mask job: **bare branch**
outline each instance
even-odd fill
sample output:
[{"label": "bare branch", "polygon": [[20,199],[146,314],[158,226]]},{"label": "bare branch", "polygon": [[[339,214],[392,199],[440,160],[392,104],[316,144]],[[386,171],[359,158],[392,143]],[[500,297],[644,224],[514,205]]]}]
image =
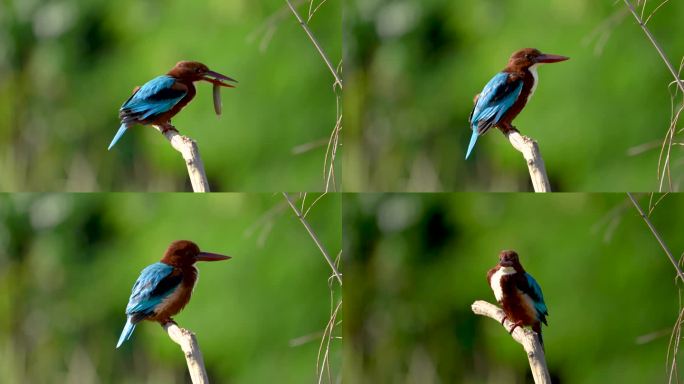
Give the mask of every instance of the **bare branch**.
[{"label": "bare branch", "polygon": [[[638,15],[632,3],[628,0],[623,0],[625,4],[656,50],[671,73],[679,89],[684,93],[684,83],[668,58],[662,48],[648,28],[646,24],[656,11],[668,1],[663,1],[648,17],[646,21],[643,20],[643,14],[646,6],[646,2],[644,2],[641,16]],[[672,188],[670,170],[670,154],[674,138],[675,130],[676,120],[672,120],[671,126],[667,133],[658,161],[658,174],[660,181],[659,190],[663,191],[663,183],[666,176],[670,192]],[[662,157],[666,149],[665,159]],[[662,165],[662,175],[661,172],[661,163]]]},{"label": "bare branch", "polygon": [[[328,322],[324,330],[323,336],[319,345],[318,355],[317,359],[316,370],[318,373],[318,379],[317,383],[320,384],[323,382],[324,373],[328,372],[328,382],[332,383],[333,381],[331,376],[329,360],[330,348],[330,342],[334,339],[333,332],[335,328],[339,323],[337,317],[342,305],[342,300],[340,299],[334,310],[331,314]],[[333,293],[331,289],[331,301],[332,299]],[[321,354],[323,354],[323,359],[321,363]]]},{"label": "bare branch", "polygon": [[[673,93],[670,89],[675,82],[671,82],[668,85],[668,90],[670,90],[671,99],[671,112],[670,125],[666,133],[666,136],[661,145],[661,149],[658,160],[658,167],[659,191],[663,192],[663,185],[667,176],[669,191],[673,190],[671,171],[671,157],[672,147],[676,145],[675,136],[677,133],[677,125],[684,106],[684,105],[677,106],[675,100],[679,90],[676,86]],[[684,61],[680,65],[680,71],[684,62]]]},{"label": "bare branch", "polygon": [[669,377],[668,384],[673,382],[678,383],[677,355],[680,347],[681,336],[682,330],[682,325],[684,322],[684,310],[680,309],[678,317],[672,331],[668,345],[667,360],[670,360],[670,355],[672,359],[672,362],[668,368],[669,372]]},{"label": "bare branch", "polygon": [[[646,19],[644,22],[644,24],[648,24],[649,21],[661,7],[665,5],[669,0],[666,0],[664,1],[656,7]],[[645,5],[644,3],[644,7],[645,9]],[[642,14],[642,18],[643,20],[643,16]]]},{"label": "bare branch", "polygon": [[663,60],[677,83],[680,89],[684,92],[684,83],[679,77],[677,73],[661,47],[645,24],[640,16],[636,12],[633,6],[629,0],[623,0],[636,20]]},{"label": "bare branch", "polygon": [[315,1],[311,0],[309,5],[309,9],[307,21],[310,21],[318,10],[327,2],[327,0],[323,0],[314,8],[312,8]]},{"label": "bare branch", "polygon": [[332,259],[323,245],[318,238],[306,219],[299,210],[294,203],[290,197],[286,192],[282,192],[284,197],[297,217],[304,226],[307,231],[314,242],[319,249],[331,268],[340,285],[342,285],[342,277],[334,263]]},{"label": "bare branch", "polygon": [[206,384],[209,382],[200,348],[199,347],[195,334],[188,330],[181,328],[174,322],[167,322],[163,327],[171,339],[180,346],[185,356],[190,376],[193,384]]},{"label": "bare branch", "polygon": [[521,135],[517,130],[509,130],[506,135],[513,147],[520,152],[521,152],[527,163],[528,168],[533,187],[535,192],[551,192],[550,183],[545,169],[545,165],[536,141],[528,137]]},{"label": "bare branch", "polygon": [[154,128],[160,131],[169,142],[174,149],[181,153],[185,161],[192,187],[194,192],[209,192],[209,186],[202,161],[197,144],[195,141],[188,137],[180,135],[174,127],[169,124],[165,126],[154,125]]},{"label": "bare branch", "polygon": [[337,115],[335,127],[331,133],[326,150],[324,161],[323,170],[325,185],[325,192],[331,191],[331,180],[332,182],[332,191],[336,190],[334,167],[335,160],[339,143],[339,135],[342,128],[342,119],[343,117],[340,106],[340,98],[338,94],[336,97],[337,111]]},{"label": "bare branch", "polygon": [[[544,352],[535,332],[521,327],[516,327],[511,335],[513,339],[522,345],[527,355],[531,371],[536,384],[551,384],[550,375],[546,364]],[[503,310],[492,304],[482,300],[478,300],[471,305],[471,309],[475,314],[489,317],[500,323],[504,320],[505,314]],[[514,324],[507,319],[503,323],[503,327],[508,331]]]},{"label": "bare branch", "polygon": [[329,59],[321,46],[313,34],[308,25],[306,21],[303,20],[289,0],[285,0],[288,6],[300,24],[319,53],[335,79],[335,85],[339,85],[340,89],[342,89],[342,80]]},{"label": "bare branch", "polygon": [[629,198],[635,207],[642,218],[645,222],[660,245],[668,257],[675,268],[680,279],[684,282],[684,274],[678,264],[668,247],[656,229],[635,199],[632,194],[628,192],[627,194]]}]

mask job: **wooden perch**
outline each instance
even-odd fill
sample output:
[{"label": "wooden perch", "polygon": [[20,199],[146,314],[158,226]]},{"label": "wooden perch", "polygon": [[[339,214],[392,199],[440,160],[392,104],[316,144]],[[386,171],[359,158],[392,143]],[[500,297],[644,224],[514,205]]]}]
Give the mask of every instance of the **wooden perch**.
[{"label": "wooden perch", "polygon": [[[551,380],[546,363],[543,349],[539,342],[536,334],[534,331],[517,326],[511,335],[514,340],[521,344],[526,352],[533,377],[536,384],[550,384]],[[492,304],[482,300],[478,300],[473,303],[471,307],[475,314],[489,317],[501,323],[505,316],[503,310]],[[508,332],[514,324],[507,319],[503,324],[504,327]]]},{"label": "wooden perch", "polygon": [[195,384],[205,384],[209,383],[202,355],[195,334],[188,330],[181,328],[174,322],[167,322],[163,327],[171,339],[173,341],[179,345],[184,353],[192,383]]},{"label": "wooden perch", "polygon": [[535,192],[551,192],[551,188],[545,168],[544,162],[539,149],[537,142],[531,138],[521,135],[517,130],[511,130],[506,133],[505,134],[514,148],[520,152],[521,152],[527,163],[528,168],[533,187]]},{"label": "wooden perch", "polygon": [[176,129],[170,124],[165,126],[153,125],[170,143],[174,149],[181,153],[185,161],[192,187],[194,192],[209,192],[209,186],[202,161],[197,144],[195,141],[188,137],[180,135]]}]

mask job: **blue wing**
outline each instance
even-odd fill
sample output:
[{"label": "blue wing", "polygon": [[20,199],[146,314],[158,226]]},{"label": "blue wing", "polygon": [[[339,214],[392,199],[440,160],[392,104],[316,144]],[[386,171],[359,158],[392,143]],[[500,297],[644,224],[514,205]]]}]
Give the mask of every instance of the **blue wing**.
[{"label": "blue wing", "polygon": [[178,273],[174,273],[174,267],[158,262],[145,268],[132,288],[132,292],[126,309],[127,321],[120,335],[116,348],[119,348],[123,343],[130,338],[138,322],[154,312],[155,307],[159,304],[179,286],[182,280],[182,275]]},{"label": "blue wing", "polygon": [[146,83],[135,92],[122,106],[120,110],[120,116],[122,123],[127,124],[147,120],[170,110],[174,106],[187,94],[187,90],[174,88],[175,79],[167,75],[163,75],[155,78]]},{"label": "blue wing", "polygon": [[522,79],[509,81],[509,75],[504,72],[500,72],[493,77],[486,85],[478,98],[475,106],[470,116],[471,129],[479,135],[483,135],[489,128],[496,125],[504,114],[508,111],[518,98],[521,92],[523,85]]},{"label": "blue wing", "polygon": [[545,303],[540,285],[537,282],[529,273],[525,273],[525,275],[529,288],[530,289],[525,291],[532,299],[540,321],[547,325],[546,317],[548,313],[547,307]]},{"label": "blue wing", "polygon": [[172,266],[159,262],[157,262],[145,268],[141,273],[133,288],[126,310],[126,315],[142,318],[153,313],[156,306],[159,304],[179,286],[182,280],[182,275],[173,273],[174,269]]}]

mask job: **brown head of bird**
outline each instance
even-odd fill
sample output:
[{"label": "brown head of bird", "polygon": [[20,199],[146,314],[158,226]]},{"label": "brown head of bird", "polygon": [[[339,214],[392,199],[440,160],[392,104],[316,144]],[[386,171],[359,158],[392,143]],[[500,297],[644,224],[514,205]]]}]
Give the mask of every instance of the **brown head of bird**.
[{"label": "brown head of bird", "polygon": [[511,250],[505,250],[500,252],[499,257],[499,264],[504,267],[515,267],[518,265],[520,265],[518,255],[515,251]]},{"label": "brown head of bird", "polygon": [[225,87],[233,87],[235,86],[224,82],[227,81],[237,83],[237,81],[229,77],[213,71],[211,70],[205,65],[199,62],[193,61],[180,61],[166,74],[180,80],[184,80],[193,82],[202,80]]},{"label": "brown head of bird", "polygon": [[161,260],[164,263],[176,267],[190,266],[199,261],[217,261],[230,259],[230,256],[207,252],[202,252],[194,242],[186,240],[178,240],[171,243]]},{"label": "brown head of bird", "polygon": [[550,54],[545,54],[534,48],[524,48],[513,53],[510,58],[507,67],[510,68],[528,68],[536,64],[551,63],[564,61],[570,59],[568,57]]}]

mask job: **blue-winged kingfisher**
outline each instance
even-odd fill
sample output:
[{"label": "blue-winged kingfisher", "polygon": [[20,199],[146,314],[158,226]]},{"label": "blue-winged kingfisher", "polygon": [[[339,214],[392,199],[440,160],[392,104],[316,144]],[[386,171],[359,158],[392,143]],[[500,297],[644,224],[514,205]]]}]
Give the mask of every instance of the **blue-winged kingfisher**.
[{"label": "blue-winged kingfisher", "polygon": [[499,263],[493,268],[488,271],[487,279],[498,303],[502,305],[506,318],[515,324],[510,330],[511,334],[517,326],[529,326],[537,333],[540,343],[543,347],[542,329],[540,324],[548,325],[546,318],[548,311],[544,299],[541,288],[535,279],[525,271],[519,260],[518,254],[511,250],[503,250],[499,256]]},{"label": "blue-winged kingfisher", "polygon": [[115,348],[121,347],[122,343],[130,338],[137,324],[143,320],[157,321],[162,325],[173,321],[171,317],[180,312],[190,300],[193,289],[198,277],[198,271],[193,264],[198,261],[216,261],[229,259],[232,257],[223,255],[201,251],[195,243],[185,240],[181,240],[171,243],[161,260],[143,269],[132,290],[126,310],[127,321]]},{"label": "blue-winged kingfisher", "polygon": [[538,50],[533,48],[526,48],[517,51],[511,56],[506,67],[492,78],[485,86],[481,93],[475,96],[473,109],[469,117],[469,121],[472,134],[465,158],[469,157],[479,136],[483,135],[492,127],[497,126],[505,133],[516,128],[511,123],[522,110],[531,98],[538,84],[537,66],[540,64],[561,62],[569,59],[568,57],[542,53]]},{"label": "blue-winged kingfisher", "polygon": [[110,144],[108,150],[113,147],[130,127],[137,124],[144,125],[160,125],[164,130],[169,129],[170,119],[174,116],[195,97],[196,93],[194,82],[204,80],[214,84],[216,86],[235,87],[225,81],[237,83],[234,79],[210,70],[207,66],[201,63],[192,61],[180,61],[165,75],[159,76],[134,89],[133,93],[122,105],[119,112],[121,123],[120,127]]}]

